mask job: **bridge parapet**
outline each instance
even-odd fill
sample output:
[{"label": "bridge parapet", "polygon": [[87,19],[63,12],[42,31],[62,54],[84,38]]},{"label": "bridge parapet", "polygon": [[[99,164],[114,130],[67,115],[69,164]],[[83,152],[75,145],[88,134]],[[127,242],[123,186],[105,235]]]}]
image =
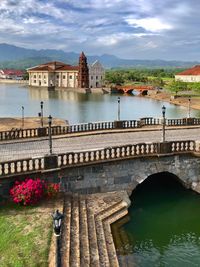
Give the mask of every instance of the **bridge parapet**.
[{"label": "bridge parapet", "polygon": [[[100,122],[96,122],[77,124],[73,125],[61,126],[55,126],[51,127],[51,132],[52,136],[56,136],[68,134],[92,132],[105,131],[111,131],[117,129],[134,129],[141,128],[147,126],[157,126],[162,125],[163,121],[162,119],[150,117],[146,117],[139,120],[124,120],[109,122],[110,121]],[[47,137],[49,134],[49,127],[44,127],[42,128],[19,129],[15,129],[10,131],[0,131],[0,141],[12,140],[32,138]],[[183,126],[192,126],[190,125],[196,126],[200,125],[200,118],[184,118],[180,119],[165,119],[166,126],[176,127]]]},{"label": "bridge parapet", "polygon": [[5,177],[14,176],[24,174],[47,171],[54,169],[59,169],[72,167],[76,166],[89,165],[97,163],[105,162],[128,159],[134,158],[158,156],[165,156],[176,155],[186,153],[200,153],[200,142],[198,141],[196,142],[192,140],[187,140],[185,141],[175,141],[160,143],[148,143],[130,144],[119,146],[111,147],[107,147],[103,149],[91,150],[87,151],[73,152],[64,153],[56,155],[48,155],[43,157],[37,158],[30,158],[11,161],[4,162],[0,162],[0,178]]}]

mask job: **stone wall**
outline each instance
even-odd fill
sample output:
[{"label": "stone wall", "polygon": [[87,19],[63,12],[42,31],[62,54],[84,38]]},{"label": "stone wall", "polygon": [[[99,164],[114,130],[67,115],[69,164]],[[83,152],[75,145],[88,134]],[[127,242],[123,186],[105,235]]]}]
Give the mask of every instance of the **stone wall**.
[{"label": "stone wall", "polygon": [[[183,155],[171,156],[149,157],[130,159],[93,164],[87,166],[66,168],[41,172],[38,172],[28,176],[34,178],[39,177],[52,182],[61,182],[61,187],[62,191],[67,192],[91,193],[117,191],[120,190],[126,190],[130,196],[137,185],[141,183],[151,175],[156,173],[167,172],[174,174],[185,187],[193,189],[195,191],[200,192],[200,158],[193,156],[190,154],[185,154]],[[8,195],[9,189],[13,184],[17,177],[15,176],[7,178],[1,179],[0,188],[0,194]],[[27,175],[23,175],[16,179],[26,179]]]},{"label": "stone wall", "polygon": [[148,157],[137,159],[115,161],[107,163],[91,165],[90,166],[66,169],[60,172],[62,188],[65,191],[69,191],[85,193],[104,192],[122,190],[126,190],[130,195],[137,185],[141,183],[152,174],[164,172],[168,172],[176,175],[182,184],[186,187],[198,191],[198,185],[200,182],[200,159],[190,155],[177,155],[179,156]]}]

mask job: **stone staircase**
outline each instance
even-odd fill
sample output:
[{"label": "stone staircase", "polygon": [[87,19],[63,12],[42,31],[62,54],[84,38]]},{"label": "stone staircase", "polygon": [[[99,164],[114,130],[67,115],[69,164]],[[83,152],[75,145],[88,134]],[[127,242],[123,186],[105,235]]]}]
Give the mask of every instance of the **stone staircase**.
[{"label": "stone staircase", "polygon": [[61,240],[61,267],[118,267],[119,265],[114,244],[110,225],[127,214],[130,201],[126,192],[122,191],[120,192],[115,192],[89,195],[67,194],[65,195],[64,206],[64,216]]}]

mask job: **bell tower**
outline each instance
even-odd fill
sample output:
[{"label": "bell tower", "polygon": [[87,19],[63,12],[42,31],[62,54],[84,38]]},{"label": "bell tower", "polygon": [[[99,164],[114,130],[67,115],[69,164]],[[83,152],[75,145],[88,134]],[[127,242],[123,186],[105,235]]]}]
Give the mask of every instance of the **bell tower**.
[{"label": "bell tower", "polygon": [[89,88],[89,72],[87,64],[87,59],[84,53],[82,52],[79,58],[79,63],[78,80],[78,87],[81,88]]}]

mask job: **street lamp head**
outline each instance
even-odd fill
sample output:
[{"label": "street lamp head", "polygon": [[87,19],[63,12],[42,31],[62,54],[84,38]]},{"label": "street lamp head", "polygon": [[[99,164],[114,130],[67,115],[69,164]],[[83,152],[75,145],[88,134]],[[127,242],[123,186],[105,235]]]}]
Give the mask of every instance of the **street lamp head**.
[{"label": "street lamp head", "polygon": [[120,101],[120,97],[118,97],[118,104]]},{"label": "street lamp head", "polygon": [[22,106],[22,110],[24,110],[24,106]]},{"label": "street lamp head", "polygon": [[61,229],[61,225],[63,217],[64,217],[62,213],[59,212],[59,210],[57,210],[52,214],[53,222],[54,233],[56,236],[60,236]]},{"label": "street lamp head", "polygon": [[40,104],[41,104],[41,108],[43,108],[43,101],[41,101]]},{"label": "street lamp head", "polygon": [[48,117],[48,124],[51,125],[52,123],[52,116],[50,114]]},{"label": "street lamp head", "polygon": [[162,108],[162,112],[163,116],[165,116],[166,108],[163,104]]}]

